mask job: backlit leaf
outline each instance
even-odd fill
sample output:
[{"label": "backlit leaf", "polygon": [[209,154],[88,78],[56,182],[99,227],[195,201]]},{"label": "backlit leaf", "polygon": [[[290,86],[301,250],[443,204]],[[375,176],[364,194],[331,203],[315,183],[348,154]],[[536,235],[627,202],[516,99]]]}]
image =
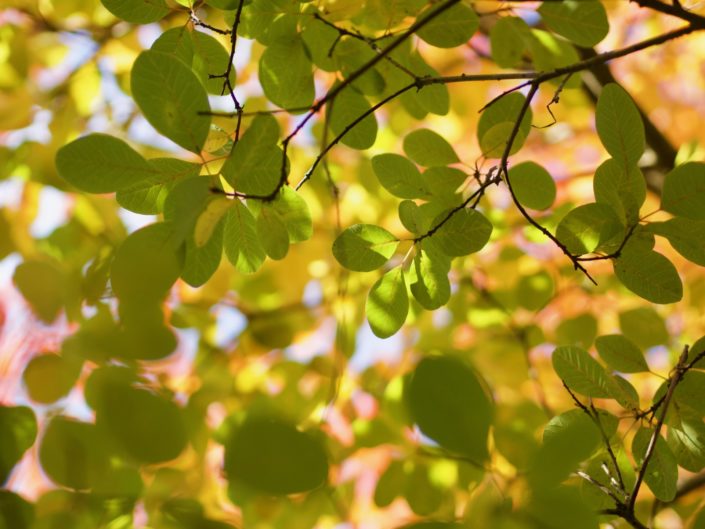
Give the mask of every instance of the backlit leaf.
[{"label": "backlit leaf", "polygon": [[615,370],[625,373],[633,373],[650,371],[643,354],[640,350],[633,342],[623,335],[616,334],[601,336],[596,339],[596,348],[601,358],[611,367]]},{"label": "backlit leaf", "polygon": [[94,133],[79,138],[59,149],[56,156],[56,164],[59,175],[70,183],[83,191],[91,193],[110,193],[148,182],[159,174],[153,166],[138,153],[122,140],[105,134]]},{"label": "backlit leaf", "polygon": [[613,82],[604,86],[597,103],[596,110],[596,129],[601,141],[612,157],[625,167],[634,166],[644,152],[645,140],[644,126],[638,110],[628,93],[621,87]]},{"label": "backlit leaf", "polygon": [[581,255],[601,250],[606,251],[616,250],[624,237],[625,228],[612,208],[606,204],[594,203],[588,203],[571,210],[560,222],[556,230],[556,236],[566,247],[572,255]]},{"label": "backlit leaf", "polygon": [[[462,256],[477,252],[483,248],[488,242],[492,232],[492,224],[480,213],[472,209],[464,208],[452,214],[452,215],[432,236],[435,242],[441,250],[449,256]],[[447,217],[448,211],[438,216],[432,225],[437,226]]]},{"label": "backlit leaf", "polygon": [[690,162],[675,168],[665,176],[661,200],[663,209],[676,215],[687,218],[701,220],[705,219],[705,209],[703,205],[705,201],[705,163]]},{"label": "backlit leaf", "polygon": [[681,280],[675,267],[665,256],[653,251],[624,251],[613,263],[615,273],[624,286],[641,297],[654,303],[665,304],[679,302],[683,295],[683,289]]},{"label": "backlit leaf", "polygon": [[422,128],[414,131],[405,136],[403,144],[403,148],[406,155],[412,160],[422,166],[441,166],[455,163],[460,161],[452,146],[441,136],[437,133],[429,129]]},{"label": "backlit leaf", "polygon": [[542,18],[550,29],[578,45],[584,47],[592,47],[601,41],[607,34],[609,27],[606,11],[599,0],[564,0],[560,2],[550,1],[544,1],[538,11]]},{"label": "backlit leaf", "polygon": [[648,224],[645,229],[650,232],[665,237],[677,252],[687,259],[701,266],[705,266],[705,219],[697,220],[681,217],[676,217],[663,222],[653,222]]},{"label": "backlit leaf", "polygon": [[385,264],[394,253],[398,244],[399,240],[386,230],[378,226],[363,224],[356,224],[343,231],[334,242],[332,250],[335,257],[342,266],[354,271],[364,272],[376,270]]},{"label": "backlit leaf", "polygon": [[609,385],[609,380],[603,367],[586,351],[578,347],[570,346],[560,346],[554,352],[552,358],[553,367],[557,374],[571,390],[586,396],[598,398],[605,398],[610,396]]},{"label": "backlit leaf", "polygon": [[608,205],[617,213],[622,223],[631,225],[637,222],[640,209],[646,198],[646,181],[640,169],[635,165],[626,166],[614,159],[608,159],[597,168],[593,182],[593,188],[596,202]]},{"label": "backlit leaf", "polygon": [[198,153],[202,150],[210,130],[210,117],[199,113],[210,111],[208,99],[204,88],[191,69],[174,56],[167,53],[149,50],[142,52],[134,63],[131,74],[131,87],[134,99],[151,125],[162,134],[187,150]]},{"label": "backlit leaf", "polygon": [[37,424],[34,412],[29,407],[23,406],[15,407],[0,405],[0,485],[4,485],[15,464],[20,460],[25,451],[33,445],[37,434]]},{"label": "backlit leaf", "polygon": [[232,438],[226,443],[224,467],[231,484],[239,481],[259,491],[275,496],[305,492],[318,488],[326,482],[328,477],[328,462],[324,448],[316,438],[279,419],[259,418],[255,417],[246,419],[244,424],[237,429]]},{"label": "backlit leaf", "polygon": [[[506,150],[506,145],[513,130],[525,101],[525,97],[521,93],[513,92],[504,96],[483,111],[478,124],[477,133],[480,147],[484,155],[490,158],[500,158]],[[521,148],[531,130],[532,116],[530,107],[524,115],[511,147],[509,154],[514,154]]]},{"label": "backlit leaf", "polygon": [[[451,48],[462,45],[468,41],[479,27],[479,18],[472,8],[461,3],[457,3],[434,18],[417,31],[418,37],[431,45],[442,48]],[[417,20],[424,19],[432,9],[437,8],[435,5],[420,14]]]},{"label": "backlit leaf", "polygon": [[266,255],[264,248],[257,232],[256,220],[248,208],[238,200],[235,200],[233,207],[228,210],[226,218],[224,237],[224,248],[227,258],[241,273],[248,274],[256,272],[261,266],[265,259]]},{"label": "backlit leaf", "polygon": [[538,210],[547,210],[553,203],[556,196],[556,185],[549,173],[541,166],[533,162],[524,162],[510,168],[509,177],[516,197],[523,206]]},{"label": "backlit leaf", "polygon": [[425,188],[424,180],[416,166],[407,158],[395,154],[380,154],[371,159],[373,169],[383,187],[392,194],[400,198],[411,199],[424,197],[428,193]]},{"label": "backlit leaf", "polygon": [[108,466],[108,457],[104,447],[104,442],[93,424],[78,421],[62,416],[55,416],[51,420],[45,430],[39,449],[39,458],[42,468],[52,481],[60,485],[75,489],[88,489],[98,484]]},{"label": "backlit leaf", "polygon": [[259,77],[263,91],[269,100],[278,106],[284,108],[305,108],[312,105],[314,98],[314,86],[311,62],[307,55],[301,37],[283,41],[278,41],[268,46],[262,55],[259,62]]},{"label": "backlit leaf", "polygon": [[372,146],[376,139],[378,127],[374,114],[370,114],[350,128],[349,127],[363,114],[370,110],[371,106],[367,99],[352,88],[348,87],[338,94],[333,102],[329,103],[329,123],[333,136],[337,137],[343,133],[341,143],[353,148],[363,150]]},{"label": "backlit leaf", "polygon": [[459,360],[448,356],[427,356],[420,361],[412,375],[409,385],[408,402],[413,419],[423,433],[448,450],[468,457],[477,463],[481,463],[488,457],[487,438],[493,415],[493,405],[486,391],[475,372]]},{"label": "backlit leaf", "polygon": [[369,292],[366,303],[365,310],[370,326],[374,334],[382,339],[392,336],[400,329],[407,317],[409,306],[409,301],[402,267],[397,267],[382,276],[372,287]]},{"label": "backlit leaf", "polygon": [[128,22],[139,24],[147,24],[158,21],[169,13],[169,8],[164,0],[101,0],[101,3],[114,15]]},{"label": "backlit leaf", "polygon": [[[676,459],[665,440],[659,435],[656,441],[655,447],[645,473],[644,480],[652,492],[659,500],[667,502],[672,500],[675,496],[677,488],[678,471]],[[641,428],[634,437],[632,449],[637,464],[641,465],[650,440],[653,435],[653,430],[646,428]]]}]

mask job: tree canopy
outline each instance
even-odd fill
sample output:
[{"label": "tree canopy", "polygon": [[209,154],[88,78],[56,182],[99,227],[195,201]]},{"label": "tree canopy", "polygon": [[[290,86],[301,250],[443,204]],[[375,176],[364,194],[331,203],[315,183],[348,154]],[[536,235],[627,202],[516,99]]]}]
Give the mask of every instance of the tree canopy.
[{"label": "tree canopy", "polygon": [[703,128],[705,6],[683,0],[133,0],[6,0],[0,15],[0,278],[0,529],[266,529],[390,528],[394,529],[666,527],[705,528],[705,509],[699,503],[705,481],[705,132]]}]

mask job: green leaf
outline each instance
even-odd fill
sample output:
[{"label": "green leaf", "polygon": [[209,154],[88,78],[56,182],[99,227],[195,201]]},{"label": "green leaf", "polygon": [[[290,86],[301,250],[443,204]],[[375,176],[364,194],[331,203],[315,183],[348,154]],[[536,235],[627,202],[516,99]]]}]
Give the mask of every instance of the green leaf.
[{"label": "green leaf", "polygon": [[[526,99],[521,93],[513,92],[502,97],[484,110],[478,123],[477,133],[480,147],[484,155],[489,158],[500,158],[504,153],[506,145],[518,119]],[[509,154],[514,154],[522,147],[531,129],[532,115],[530,107],[524,115],[513,143]]]},{"label": "green leaf", "polygon": [[555,349],[552,358],[553,368],[570,389],[585,396],[597,398],[610,398],[610,383],[604,368],[586,351],[578,347],[570,346],[562,346]]},{"label": "green leaf", "polygon": [[0,527],[10,529],[30,529],[36,526],[34,522],[35,518],[35,507],[19,495],[4,489],[0,491]]},{"label": "green leaf", "polygon": [[159,21],[169,13],[169,8],[164,0],[100,0],[105,8],[117,17],[134,24],[147,24]]},{"label": "green leaf", "polygon": [[406,481],[406,475],[402,462],[394,460],[389,465],[385,471],[380,476],[375,489],[374,498],[375,505],[382,508],[390,505],[400,494]]},{"label": "green leaf", "polygon": [[669,422],[667,442],[670,449],[675,456],[679,466],[691,472],[698,472],[705,468],[705,425],[700,414],[683,413],[684,410],[680,410],[675,419]]},{"label": "green leaf", "polygon": [[254,273],[260,268],[266,257],[266,253],[258,234],[256,220],[248,208],[241,201],[236,200],[233,207],[228,210],[225,226],[224,241],[224,247],[227,258],[241,273],[248,274]]},{"label": "green leaf", "polygon": [[206,209],[208,203],[215,197],[210,190],[211,179],[205,175],[184,179],[177,183],[167,196],[164,206],[164,218],[167,222],[172,232],[172,239],[175,244],[179,244],[192,236],[197,219]]},{"label": "green leaf", "polygon": [[171,228],[167,223],[156,223],[141,229],[129,235],[118,249],[111,267],[111,283],[113,291],[120,300],[139,303],[159,301],[164,299],[181,272],[183,260],[174,243]]},{"label": "green leaf", "polygon": [[571,318],[562,320],[556,329],[556,333],[557,345],[576,345],[586,349],[590,347],[597,334],[597,319],[590,313],[584,313]]},{"label": "green leaf", "polygon": [[203,285],[216,271],[221,261],[223,250],[223,238],[225,222],[221,220],[215,226],[207,242],[203,246],[198,246],[195,241],[196,234],[192,237],[187,238],[184,264],[181,276],[190,286],[197,287]]},{"label": "green leaf", "polygon": [[284,185],[275,199],[268,204],[277,212],[283,221],[288,232],[290,242],[293,243],[305,241],[311,238],[313,231],[312,219],[309,207],[304,199],[296,192],[296,191]]},{"label": "green leaf", "polygon": [[537,210],[545,210],[551,207],[556,197],[556,186],[550,174],[541,166],[533,162],[524,162],[512,167],[509,172],[509,178],[511,182],[514,193],[521,204],[526,207]]},{"label": "green leaf", "polygon": [[14,466],[18,463],[22,456],[34,443],[37,433],[37,424],[34,412],[29,407],[23,406],[12,407],[0,405],[0,485],[4,485]]},{"label": "green leaf", "polygon": [[[534,69],[538,71],[549,71],[575,64],[581,60],[575,48],[571,43],[561,38],[557,38],[554,34],[550,32],[531,28],[528,44],[533,59]],[[581,83],[579,75],[566,76],[559,77],[548,82],[560,86],[563,82],[566,88],[579,88]]]},{"label": "green leaf", "polygon": [[646,198],[646,181],[640,169],[634,165],[625,166],[614,159],[608,159],[597,168],[593,182],[593,188],[596,202],[608,205],[617,213],[622,223],[626,225],[635,224],[639,218],[639,211]]},{"label": "green leaf", "polygon": [[226,179],[237,191],[248,194],[264,196],[273,192],[281,181],[283,155],[282,151],[277,145],[279,134],[279,127],[275,119],[267,114],[256,117],[240,140],[234,147],[220,171]]},{"label": "green leaf", "polygon": [[[451,257],[462,256],[477,252],[483,248],[489,240],[493,229],[492,225],[481,213],[472,209],[464,208],[455,212],[451,216],[432,236],[439,249]],[[450,210],[441,214],[434,220],[433,225],[438,226],[448,215]]]},{"label": "green leaf", "polygon": [[449,167],[436,167],[429,168],[421,174],[426,189],[435,197],[437,197],[447,205],[460,203],[460,196],[459,191],[467,179],[468,175],[460,169]]},{"label": "green leaf", "polygon": [[605,85],[599,97],[596,107],[596,127],[599,138],[611,156],[623,166],[628,167],[635,165],[644,152],[645,140],[644,126],[638,109],[629,95],[625,90],[615,83]]},{"label": "green leaf", "polygon": [[259,77],[262,88],[267,98],[281,108],[309,108],[313,103],[315,94],[311,62],[307,55],[301,38],[297,37],[287,40],[274,42],[266,48],[259,61]]},{"label": "green leaf", "polygon": [[373,113],[368,115],[353,127],[346,131],[358,118],[370,110],[371,106],[367,99],[352,88],[348,87],[338,94],[327,106],[329,114],[328,122],[334,137],[344,133],[340,142],[352,148],[362,150],[370,148],[375,142],[378,129],[377,121]]},{"label": "green leaf", "polygon": [[207,202],[205,208],[198,216],[195,222],[193,238],[196,247],[200,248],[206,245],[210,240],[219,225],[229,209],[234,206],[234,200],[221,196],[216,196]]},{"label": "green leaf", "polygon": [[516,290],[517,300],[521,307],[534,311],[539,310],[545,306],[553,299],[555,292],[554,280],[548,272],[542,270],[530,275],[521,277],[518,283]]},{"label": "green leaf", "polygon": [[705,266],[705,219],[701,220],[696,220],[680,217],[676,217],[664,222],[654,222],[650,223],[646,226],[646,230],[651,233],[665,237],[676,251],[688,260],[701,266]]},{"label": "green leaf", "polygon": [[266,253],[269,257],[275,260],[283,259],[287,255],[289,248],[289,236],[284,222],[276,211],[269,206],[265,205],[261,210],[257,219],[257,231]]},{"label": "green leaf", "polygon": [[64,179],[81,190],[91,193],[110,193],[149,181],[157,175],[157,171],[138,153],[123,141],[108,135],[95,133],[87,135],[77,139],[59,149],[56,155],[56,165],[59,175]]},{"label": "green leaf", "polygon": [[684,375],[680,383],[677,387],[674,393],[674,397],[676,401],[681,407],[690,409],[701,417],[705,414],[705,372],[692,370]]},{"label": "green leaf", "polygon": [[[441,48],[452,48],[465,44],[473,35],[479,27],[479,18],[473,9],[459,2],[435,17],[416,32],[417,36],[429,44]],[[438,7],[434,5],[417,16],[417,22],[427,17],[429,12]]]},{"label": "green leaf", "polygon": [[421,174],[415,165],[407,158],[403,156],[389,153],[375,156],[371,161],[373,169],[382,186],[392,194],[400,198],[408,199],[421,198],[428,194]]},{"label": "green leaf", "polygon": [[642,352],[633,342],[623,335],[617,334],[612,335],[607,335],[598,337],[595,342],[597,350],[600,356],[610,367],[619,372],[628,373],[648,372],[649,368]]},{"label": "green leaf", "polygon": [[566,247],[572,255],[582,255],[598,251],[613,251],[618,248],[624,237],[625,228],[610,205],[597,203],[590,203],[579,206],[568,213],[559,223],[556,230],[556,236]]},{"label": "green leaf", "polygon": [[267,494],[279,496],[310,491],[324,485],[328,478],[328,463],[325,450],[318,439],[288,423],[277,419],[249,417],[226,444],[224,468],[230,481],[238,481]]},{"label": "green leaf", "polygon": [[375,270],[384,265],[394,253],[398,244],[399,240],[386,230],[378,226],[365,224],[356,224],[343,231],[334,241],[332,250],[335,257],[340,264],[349,270],[361,272],[367,272]]},{"label": "green leaf", "polygon": [[387,338],[393,335],[401,328],[407,317],[409,306],[409,301],[402,267],[399,266],[388,272],[375,282],[368,294],[365,310],[370,326],[374,334],[381,338]]},{"label": "green leaf", "polygon": [[691,219],[701,220],[705,219],[705,183],[705,163],[695,162],[689,162],[675,168],[665,176],[661,200],[662,209],[679,216]]},{"label": "green leaf", "polygon": [[625,287],[641,297],[653,303],[663,304],[674,303],[681,300],[683,295],[683,289],[681,280],[675,267],[665,256],[653,251],[646,251],[635,250],[631,251],[623,251],[619,258],[613,262],[615,274]]},{"label": "green leaf", "polygon": [[178,456],[187,445],[187,434],[181,410],[175,403],[146,389],[140,389],[129,386],[115,385],[110,391],[105,393],[97,412],[97,425],[109,434],[126,454],[140,463],[153,464],[168,461]]},{"label": "green leaf", "polygon": [[452,146],[441,136],[437,133],[429,129],[422,128],[414,131],[406,135],[403,142],[403,149],[406,155],[417,164],[428,167],[433,166],[441,166],[449,164],[456,163],[460,161]]},{"label": "green leaf", "polygon": [[119,189],[116,195],[117,202],[124,208],[137,213],[148,215],[162,213],[164,202],[168,194],[178,181],[200,175],[201,165],[173,158],[156,158],[156,159],[147,160],[153,171],[152,175],[131,186]]},{"label": "green leaf", "polygon": [[414,263],[416,274],[416,282],[412,283],[410,287],[412,293],[421,306],[428,310],[434,310],[446,304],[450,296],[450,283],[448,277],[450,262],[448,258],[441,255],[433,255],[425,251],[420,249],[417,253],[414,259]]},{"label": "green leaf", "polygon": [[[195,72],[210,95],[219,95],[223,93],[224,78],[215,76],[223,75],[226,71],[229,59],[229,53],[217,39],[205,33],[189,30],[185,25],[166,30],[151,46],[150,50],[173,54]],[[236,78],[235,69],[231,68],[228,78],[231,86],[235,86]]]},{"label": "green leaf", "polygon": [[513,68],[518,66],[521,62],[523,56],[527,49],[531,36],[530,29],[527,23],[519,17],[512,16],[500,17],[490,30],[490,42],[492,57],[500,68]]},{"label": "green leaf", "polygon": [[29,395],[33,401],[44,404],[52,403],[67,395],[77,381],[83,362],[72,362],[57,354],[46,353],[34,357],[27,364],[22,376]]},{"label": "green leaf", "polygon": [[104,450],[105,443],[93,424],[81,422],[62,416],[54,416],[46,428],[39,449],[39,460],[44,471],[51,480],[58,484],[74,489],[90,489],[99,483],[108,466],[108,456]]},{"label": "green leaf", "polygon": [[609,25],[606,12],[602,4],[596,0],[564,0],[560,2],[544,1],[538,11],[547,26],[553,31],[580,46],[588,48],[597,44],[606,36],[609,30]]},{"label": "green leaf", "polygon": [[408,404],[414,421],[423,433],[448,450],[466,456],[478,464],[488,459],[487,440],[493,414],[493,405],[484,386],[475,372],[458,359],[447,356],[427,356],[420,361],[412,375],[408,390]]},{"label": "green leaf", "polygon": [[669,334],[663,319],[652,307],[642,307],[619,313],[619,324],[623,334],[641,348],[645,350],[654,346],[668,344],[670,339]]},{"label": "green leaf", "polygon": [[[665,440],[659,435],[645,473],[644,480],[656,497],[661,501],[668,502],[674,499],[677,489],[678,472],[676,459]],[[641,465],[649,443],[654,431],[648,428],[641,428],[634,437],[632,451],[637,464]]]},{"label": "green leaf", "polygon": [[64,287],[66,279],[61,270],[50,262],[29,260],[18,265],[13,274],[13,281],[15,285],[29,303],[33,311],[39,319],[46,323],[51,323],[56,320],[64,306],[66,296]]},{"label": "green leaf", "polygon": [[203,148],[210,129],[210,117],[198,112],[209,112],[210,108],[207,95],[201,83],[192,70],[176,57],[167,53],[149,50],[141,53],[133,65],[131,76],[131,89],[135,100],[145,117],[156,130],[182,147],[198,154]]},{"label": "green leaf", "polygon": [[638,393],[635,387],[626,379],[618,375],[611,375],[611,381],[612,383],[610,388],[612,397],[622,406],[626,409],[631,411],[640,409],[640,401]]}]

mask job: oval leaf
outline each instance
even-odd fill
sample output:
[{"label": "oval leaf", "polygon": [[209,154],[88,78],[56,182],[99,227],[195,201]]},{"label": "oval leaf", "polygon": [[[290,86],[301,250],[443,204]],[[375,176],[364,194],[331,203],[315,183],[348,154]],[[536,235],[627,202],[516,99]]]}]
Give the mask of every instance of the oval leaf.
[{"label": "oval leaf", "polygon": [[[482,249],[488,242],[493,229],[492,224],[480,213],[472,209],[464,208],[456,212],[433,233],[432,237],[438,248],[450,257],[468,255]],[[433,225],[438,226],[447,218],[449,211],[436,217]]]},{"label": "oval leaf", "polygon": [[[479,18],[473,9],[461,3],[458,3],[436,16],[417,31],[417,36],[431,45],[441,48],[452,48],[466,43],[473,35],[479,26]],[[418,16],[417,21],[425,19],[430,11],[438,7],[432,6]]]},{"label": "oval leaf", "polygon": [[371,161],[373,169],[382,186],[392,194],[400,198],[407,199],[422,198],[428,194],[425,188],[424,179],[414,163],[407,158],[399,155],[389,153],[375,156]]},{"label": "oval leaf", "polygon": [[610,155],[622,165],[628,167],[636,164],[644,152],[645,142],[644,126],[638,109],[627,92],[617,84],[611,83],[605,85],[599,97],[596,108],[596,129],[601,141]]},{"label": "oval leaf", "polygon": [[210,111],[208,98],[203,86],[192,70],[176,57],[167,53],[149,50],[141,53],[133,65],[131,76],[131,89],[135,100],[145,117],[156,130],[182,147],[197,154],[202,150],[210,130],[210,117],[198,113]]},{"label": "oval leaf", "polygon": [[273,495],[284,495],[305,492],[319,487],[326,482],[328,475],[328,461],[323,447],[317,439],[287,423],[276,419],[258,418],[249,418],[235,433],[232,439],[226,444],[224,467],[229,479],[238,480],[257,490]]},{"label": "oval leaf", "polygon": [[553,368],[566,385],[572,390],[588,397],[607,398],[611,396],[609,379],[603,367],[586,351],[578,347],[570,346],[560,346],[554,352],[552,358]]},{"label": "oval leaf", "polygon": [[159,21],[169,13],[169,8],[164,0],[101,0],[101,2],[113,15],[126,21],[137,24],[147,24]]},{"label": "oval leaf", "polygon": [[158,171],[153,168],[147,160],[123,141],[108,135],[96,133],[81,137],[59,149],[56,155],[56,167],[60,176],[81,190],[91,193],[110,193],[148,182],[158,175]]},{"label": "oval leaf", "polygon": [[538,11],[548,27],[555,32],[581,47],[592,47],[601,41],[607,34],[609,30],[609,25],[605,9],[599,0],[564,0],[560,2],[550,1],[544,1]]},{"label": "oval leaf", "polygon": [[387,338],[393,335],[400,329],[407,317],[409,306],[409,302],[402,267],[397,267],[382,276],[372,287],[367,298],[365,310],[370,326],[374,334],[381,338]]},{"label": "oval leaf", "polygon": [[414,131],[406,135],[403,142],[403,150],[408,157],[420,165],[428,167],[433,166],[441,166],[459,162],[460,161],[452,146],[441,136],[437,133],[429,129],[422,128]]},{"label": "oval leaf", "polygon": [[662,195],[662,209],[674,214],[687,218],[700,220],[705,219],[705,176],[705,163],[689,162],[677,167],[668,173],[665,178]]},{"label": "oval leaf", "polygon": [[526,207],[537,210],[546,210],[552,205],[556,197],[556,186],[554,181],[550,174],[541,166],[533,162],[524,162],[512,167],[509,172],[509,178],[518,201]]},{"label": "oval leaf", "polygon": [[618,335],[607,335],[598,337],[595,342],[597,350],[601,358],[611,367],[615,370],[626,373],[648,372],[649,368],[642,352],[633,342],[624,336]]},{"label": "oval leaf", "polygon": [[476,373],[459,360],[448,356],[431,356],[423,358],[413,373],[409,386],[408,402],[413,419],[423,433],[445,448],[453,452],[464,455],[479,463],[487,459],[488,455],[487,441],[493,414],[493,405],[483,385],[478,379]]},{"label": "oval leaf", "polygon": [[335,257],[341,265],[350,270],[361,272],[373,271],[384,265],[394,253],[398,244],[399,240],[386,230],[378,226],[363,224],[357,224],[346,229],[334,241],[332,250]]},{"label": "oval leaf", "polygon": [[[498,158],[503,155],[508,141],[526,99],[521,93],[513,92],[502,97],[484,110],[478,123],[477,133],[480,147],[484,155],[491,158]],[[509,154],[514,154],[522,147],[531,129],[532,115],[530,107],[524,115]]]},{"label": "oval leaf", "polygon": [[618,278],[630,291],[651,302],[661,304],[674,303],[682,299],[683,293],[683,288],[681,280],[675,267],[665,256],[653,251],[625,251],[613,264],[615,273]]},{"label": "oval leaf", "polygon": [[[667,502],[674,500],[677,489],[678,470],[676,459],[665,440],[659,435],[645,473],[644,480],[657,499]],[[648,428],[641,428],[634,437],[632,447],[633,455],[638,465],[641,465],[649,443],[654,431]]]}]

